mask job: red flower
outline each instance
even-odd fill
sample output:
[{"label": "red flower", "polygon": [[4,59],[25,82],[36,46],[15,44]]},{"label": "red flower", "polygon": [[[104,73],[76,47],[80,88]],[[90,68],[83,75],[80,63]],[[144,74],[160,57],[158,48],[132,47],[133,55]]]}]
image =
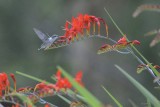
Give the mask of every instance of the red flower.
[{"label": "red flower", "polygon": [[13,73],[11,73],[10,76],[12,79],[14,83],[14,89],[16,93],[16,81],[15,77]]},{"label": "red flower", "polygon": [[69,23],[67,20],[65,24],[65,29],[64,30],[66,31],[64,35],[66,38],[70,35],[69,34],[70,31],[68,27]]},{"label": "red flower", "polygon": [[138,45],[141,43],[137,40],[130,41],[128,42],[126,38],[126,35],[123,36],[125,37],[120,38],[117,43],[111,46],[112,45],[106,44],[100,47],[97,53],[97,54],[101,54],[109,51],[115,51],[126,48],[127,46],[132,44],[135,45],[135,44]]},{"label": "red flower", "polygon": [[23,87],[18,89],[17,92],[26,92],[31,90],[35,90],[34,89],[33,87],[26,86],[28,87]]},{"label": "red flower", "polygon": [[39,90],[43,90],[47,92],[48,91],[51,89],[55,89],[56,86],[53,84],[47,84],[44,82],[40,82],[42,83],[37,84],[34,89],[34,91]]},{"label": "red flower", "polygon": [[62,78],[58,80],[57,81],[55,85],[57,91],[62,90],[60,89],[65,89],[66,91],[67,88],[71,88],[72,86],[70,82],[69,82],[67,78]]},{"label": "red flower", "polygon": [[63,89],[71,88],[72,87],[70,83],[67,78],[62,78],[61,76],[61,72],[62,71],[58,70],[55,76],[55,77],[57,80],[55,86],[55,90],[58,91],[60,91],[58,90],[65,88]]},{"label": "red flower", "polygon": [[74,32],[75,35],[72,36],[76,36],[78,33],[83,34],[83,19],[81,18],[83,18],[80,14],[79,17],[75,18],[73,16],[72,20],[71,24],[72,22],[72,26],[71,31]]},{"label": "red flower", "polygon": [[9,86],[10,83],[9,82],[7,74],[3,72],[4,73],[0,73],[0,83],[3,87],[4,90],[7,86]]},{"label": "red flower", "polygon": [[12,107],[20,107],[19,103],[16,103],[16,105],[12,105]]},{"label": "red flower", "polygon": [[[94,26],[95,27],[95,23],[97,23],[98,27],[98,33],[100,36],[100,22],[99,18],[98,18],[94,16],[90,16],[91,21],[93,22]],[[95,28],[94,28],[94,29],[95,29]]]},{"label": "red flower", "polygon": [[47,83],[46,85],[44,82],[40,82],[42,83],[37,84],[34,89],[34,91],[37,90],[43,89],[47,87]]},{"label": "red flower", "polygon": [[81,71],[77,72],[77,73],[75,77],[75,80],[81,85],[83,86],[82,79],[83,74],[82,71]]},{"label": "red flower", "polygon": [[2,95],[3,86],[1,85],[0,85],[0,98]]},{"label": "red flower", "polygon": [[55,76],[55,77],[57,80],[61,79],[61,72],[62,71],[58,70]]},{"label": "red flower", "polygon": [[[88,36],[90,33],[90,28],[92,23],[93,25],[93,33],[95,33],[95,24],[99,25],[98,26],[98,33],[100,36],[100,25],[101,21],[106,27],[107,34],[108,36],[108,29],[107,25],[103,19],[98,17],[89,15],[88,14],[82,15],[84,14],[79,14],[78,17],[72,17],[72,18],[71,22],[67,21],[66,20],[64,31],[65,29],[65,32],[63,36],[60,36],[60,39],[66,39],[68,42],[69,44],[72,39],[73,42],[75,37],[78,41],[78,34],[80,34],[82,36],[84,34],[84,30],[86,29]],[[70,23],[70,28],[69,26]]]},{"label": "red flower", "polygon": [[131,44],[136,45],[134,44],[139,45],[141,43],[137,40],[135,40],[128,42],[127,43],[126,34],[124,37],[120,38],[116,44],[112,46],[114,47],[113,48],[116,50],[119,49],[123,49],[127,47],[127,46]]},{"label": "red flower", "polygon": [[83,18],[84,20],[84,29],[85,27],[87,31],[90,32],[90,28],[91,24],[90,16],[87,14],[85,14]]},{"label": "red flower", "polygon": [[[57,90],[55,91],[60,91],[62,89],[66,89],[64,90],[72,88],[72,84],[70,83],[68,79],[61,76],[61,72],[62,71],[58,70],[55,76],[56,80],[57,80],[55,84],[47,84],[44,82],[42,82],[36,85],[34,89],[34,91],[38,91],[36,90],[40,91],[39,90],[48,92],[49,91],[52,89]],[[82,71],[80,71],[76,74],[75,79],[79,84],[83,86],[82,79],[82,74],[83,76]]]},{"label": "red flower", "polygon": [[[55,90],[58,91],[62,89],[66,89],[64,90],[72,88],[72,85],[67,78],[65,78],[61,77],[61,72],[62,71],[58,70],[55,76],[57,80],[55,86]],[[76,74],[75,79],[79,84],[83,86],[82,79],[82,74],[83,76],[82,71],[80,71]]]},{"label": "red flower", "polygon": [[0,73],[0,96],[2,96],[2,91],[4,90],[9,91],[9,85],[10,85],[7,74],[3,72],[4,73]]},{"label": "red flower", "polygon": [[118,44],[128,45],[129,44],[134,44],[139,45],[141,43],[137,40],[132,40],[134,41],[127,42],[126,35],[125,36],[119,39],[117,43]]},{"label": "red flower", "polygon": [[140,42],[137,40],[132,41],[133,44],[140,45]]},{"label": "red flower", "polygon": [[118,44],[127,44],[127,42],[126,37],[123,37],[119,39],[117,43]]},{"label": "red flower", "polygon": [[43,107],[50,107],[50,105],[49,104],[45,104],[45,106]]}]

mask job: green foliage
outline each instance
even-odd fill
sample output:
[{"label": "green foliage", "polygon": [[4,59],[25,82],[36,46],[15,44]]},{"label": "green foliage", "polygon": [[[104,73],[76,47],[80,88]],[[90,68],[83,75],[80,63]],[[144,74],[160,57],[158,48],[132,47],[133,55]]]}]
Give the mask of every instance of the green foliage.
[{"label": "green foliage", "polygon": [[68,79],[79,93],[85,98],[85,102],[86,102],[92,107],[103,107],[103,104],[95,97],[86,89],[78,84],[65,70],[58,66],[58,69],[61,70],[63,75],[68,78]]},{"label": "green foliage", "polygon": [[[151,64],[132,44],[131,47],[134,49],[146,63],[149,65],[149,67],[153,70],[154,73],[156,74],[157,77],[159,73],[158,72]],[[112,16],[109,14],[109,12],[105,9],[106,12],[111,20],[117,29],[118,29],[118,31],[121,33],[122,36],[126,35],[121,30],[113,19]],[[126,38],[127,38],[127,37]],[[128,40],[128,39],[127,40]]]},{"label": "green foliage", "polygon": [[132,77],[125,71],[120,67],[117,65],[115,65],[116,68],[124,75],[125,75],[128,80],[142,93],[146,98],[147,100],[148,98],[148,102],[149,102],[153,105],[155,106],[153,107],[160,107],[160,101],[152,94],[144,87],[137,81]]}]

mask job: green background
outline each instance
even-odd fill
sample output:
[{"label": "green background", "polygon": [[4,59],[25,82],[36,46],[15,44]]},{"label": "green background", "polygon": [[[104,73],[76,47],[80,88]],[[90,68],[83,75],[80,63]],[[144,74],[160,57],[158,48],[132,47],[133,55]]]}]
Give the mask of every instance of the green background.
[{"label": "green background", "polygon": [[[124,106],[128,107],[131,106],[127,99],[132,99],[137,105],[142,106],[146,101],[139,91],[113,66],[116,64],[120,66],[124,69],[156,96],[160,99],[159,92],[153,88],[158,84],[153,84],[153,79],[147,71],[142,73],[141,75],[136,74],[136,68],[139,64],[136,59],[129,55],[123,55],[115,52],[99,55],[96,54],[98,48],[102,45],[111,42],[96,38],[88,39],[75,43],[72,45],[65,47],[47,51],[37,51],[42,42],[33,31],[34,27],[49,35],[56,34],[60,36],[64,34],[63,27],[66,20],[71,21],[72,16],[76,16],[80,13],[93,15],[104,18],[109,27],[109,37],[117,41],[121,36],[115,27],[111,22],[104,10],[104,6],[108,10],[118,25],[131,41],[135,39],[141,41],[141,46],[136,46],[140,51],[151,63],[160,65],[160,44],[150,49],[149,44],[154,37],[144,37],[144,34],[155,29],[159,29],[160,21],[159,23],[160,15],[158,12],[144,12],[134,19],[132,15],[136,8],[142,4],[159,4],[159,0],[0,0],[0,72],[4,71],[8,73],[18,71],[26,73],[40,78],[45,80],[52,81],[52,80],[48,78],[56,72],[56,67],[58,64],[73,75],[78,71],[82,70],[84,74],[83,80],[86,88],[105,104],[110,104],[114,106],[114,102],[107,96],[101,87],[103,84]],[[18,87],[33,86],[38,82],[16,75]],[[46,100],[51,101],[60,106],[68,105],[61,100],[57,100],[60,98],[51,97]],[[105,34],[103,27],[101,27],[101,35]]]}]

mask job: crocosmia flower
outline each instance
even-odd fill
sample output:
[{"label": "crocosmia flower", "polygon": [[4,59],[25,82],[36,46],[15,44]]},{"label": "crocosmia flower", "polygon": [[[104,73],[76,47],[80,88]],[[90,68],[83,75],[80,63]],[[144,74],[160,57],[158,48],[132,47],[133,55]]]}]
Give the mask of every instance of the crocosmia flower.
[{"label": "crocosmia flower", "polygon": [[125,49],[127,46],[132,45],[140,45],[140,42],[137,40],[130,41],[128,42],[126,38],[126,36],[125,36],[121,38],[117,41],[118,42],[112,45],[106,44],[100,47],[97,53],[98,54],[107,53],[105,52],[112,51],[118,51],[122,49]]},{"label": "crocosmia flower", "polygon": [[2,95],[2,91],[4,90],[8,91],[9,89],[9,85],[10,85],[7,74],[3,72],[4,73],[0,73],[0,98]]},{"label": "crocosmia flower", "polygon": [[[90,35],[95,35],[96,33],[96,24],[98,29],[97,31],[99,36],[100,35],[100,31],[101,23],[103,24],[106,29],[106,34],[108,37],[108,27],[106,23],[103,18],[97,17],[92,15],[84,14],[80,14],[76,17],[72,17],[72,20],[70,21],[66,21],[66,22],[64,26],[64,31],[65,31],[63,35],[58,37],[60,38],[56,40],[51,46],[46,48],[45,50],[50,49],[56,48],[58,47],[65,46],[75,41],[77,41],[80,39],[78,38],[83,38],[83,36],[89,37]],[[92,34],[89,33],[91,33],[90,31],[92,30],[90,30],[93,25],[93,27]],[[85,32],[86,30],[86,34]]]}]

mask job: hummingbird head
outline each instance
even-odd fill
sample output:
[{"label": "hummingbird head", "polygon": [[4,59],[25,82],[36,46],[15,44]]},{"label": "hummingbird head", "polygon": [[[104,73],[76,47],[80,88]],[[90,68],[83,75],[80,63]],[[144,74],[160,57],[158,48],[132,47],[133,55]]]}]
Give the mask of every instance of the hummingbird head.
[{"label": "hummingbird head", "polygon": [[58,39],[58,35],[53,35],[47,39],[50,41],[56,41],[54,40]]},{"label": "hummingbird head", "polygon": [[55,35],[55,34],[50,37],[52,38],[58,38],[58,35]]}]

